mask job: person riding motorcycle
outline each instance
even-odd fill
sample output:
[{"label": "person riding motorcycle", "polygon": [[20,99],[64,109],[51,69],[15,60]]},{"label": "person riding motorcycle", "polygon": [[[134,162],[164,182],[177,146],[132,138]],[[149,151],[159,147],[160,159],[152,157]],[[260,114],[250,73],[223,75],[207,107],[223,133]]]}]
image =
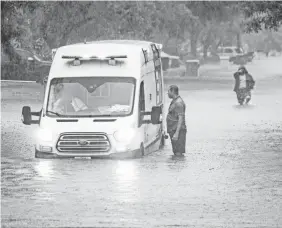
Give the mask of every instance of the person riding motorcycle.
[{"label": "person riding motorcycle", "polygon": [[255,82],[253,78],[248,72],[245,66],[240,66],[237,72],[234,73],[235,83],[234,90],[232,91],[236,92],[237,96],[238,103],[242,106],[245,100],[247,105],[251,99],[251,90],[255,89],[254,88]]}]

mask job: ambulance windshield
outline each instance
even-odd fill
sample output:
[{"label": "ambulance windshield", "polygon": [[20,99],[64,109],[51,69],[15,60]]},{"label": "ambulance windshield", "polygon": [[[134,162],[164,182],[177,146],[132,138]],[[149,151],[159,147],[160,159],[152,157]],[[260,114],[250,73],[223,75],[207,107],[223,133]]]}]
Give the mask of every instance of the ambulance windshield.
[{"label": "ambulance windshield", "polygon": [[50,116],[69,117],[116,116],[126,116],[131,114],[133,109],[135,86],[135,79],[128,77],[70,77],[66,78],[55,78],[51,80],[46,111],[46,115]]}]

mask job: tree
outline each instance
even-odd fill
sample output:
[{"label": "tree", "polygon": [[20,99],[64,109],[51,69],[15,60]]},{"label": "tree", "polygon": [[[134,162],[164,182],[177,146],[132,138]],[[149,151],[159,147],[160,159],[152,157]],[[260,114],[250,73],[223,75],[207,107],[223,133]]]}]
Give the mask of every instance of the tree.
[{"label": "tree", "polygon": [[105,11],[105,2],[83,2],[65,1],[60,2],[42,2],[41,9],[40,9],[43,13],[40,23],[40,32],[42,36],[46,41],[51,48],[56,48],[56,47],[65,45],[69,39],[69,35],[76,29],[82,26],[86,23],[93,20],[97,20],[101,16],[101,12]]},{"label": "tree", "polygon": [[19,57],[14,50],[10,42],[11,42],[12,39],[20,38],[23,34],[28,34],[27,29],[25,23],[26,22],[25,17],[26,12],[30,12],[34,11],[37,6],[37,2],[18,2],[8,1],[4,1],[2,2],[1,3],[1,46],[3,47],[3,51],[7,54],[8,54],[11,60],[18,62],[20,59]]},{"label": "tree", "polygon": [[25,47],[31,47],[35,40],[42,37],[47,42],[50,48],[56,48],[70,43],[82,41],[86,38],[94,40],[101,39],[143,39],[162,43],[165,47],[170,42],[175,48],[175,54],[180,54],[180,46],[184,43],[189,43],[192,54],[196,58],[198,42],[202,43],[205,57],[208,50],[211,46],[215,48],[225,40],[233,42],[236,37],[237,43],[237,47],[241,45],[241,38],[242,30],[240,24],[240,19],[242,8],[244,11],[244,15],[248,16],[248,22],[253,19],[254,13],[266,8],[267,12],[263,14],[265,23],[273,25],[270,21],[281,17],[280,9],[281,3],[277,2],[259,2],[226,2],[223,4],[219,1],[157,2],[146,1],[136,2],[124,1],[84,2],[64,1],[50,2],[46,1],[38,2],[2,2],[1,7],[2,12],[1,16],[2,20],[2,37],[1,44],[7,48],[11,40],[15,38],[20,38]]},{"label": "tree", "polygon": [[282,2],[280,1],[255,1],[253,2],[242,2],[240,5],[243,10],[244,14],[246,18],[245,27],[245,31],[248,32],[257,32],[263,29],[270,30],[277,30],[280,26],[282,23]]},{"label": "tree", "polygon": [[282,45],[282,26],[278,31],[262,30],[257,33],[247,33],[243,35],[243,39],[246,44],[247,44],[249,51],[253,51],[258,50],[264,51],[266,53],[270,51],[271,50],[281,51]]},{"label": "tree", "polygon": [[[52,48],[65,45],[69,41],[75,36],[75,39],[84,39],[89,36],[95,39],[107,36],[107,38],[113,37],[115,38],[122,37],[126,38],[153,39],[154,28],[158,27],[158,18],[155,14],[156,8],[154,2],[46,2],[41,10],[45,13],[41,23],[41,32],[48,43]],[[87,31],[85,28],[90,28],[91,24],[91,29]]]},{"label": "tree", "polygon": [[236,8],[236,4],[227,2],[223,3],[219,1],[211,1],[213,2],[205,1],[191,1],[186,3],[186,7],[190,9],[193,14],[195,18],[194,23],[191,24],[190,32],[191,36],[190,35],[191,45],[191,49],[193,56],[196,56],[197,41],[200,40],[203,46],[203,51],[204,57],[206,57],[208,48],[212,45],[215,50],[221,44],[225,35],[229,32],[232,37],[235,33],[238,38],[236,39],[240,39],[240,30],[237,25],[234,21],[234,17],[238,14],[238,9]]}]

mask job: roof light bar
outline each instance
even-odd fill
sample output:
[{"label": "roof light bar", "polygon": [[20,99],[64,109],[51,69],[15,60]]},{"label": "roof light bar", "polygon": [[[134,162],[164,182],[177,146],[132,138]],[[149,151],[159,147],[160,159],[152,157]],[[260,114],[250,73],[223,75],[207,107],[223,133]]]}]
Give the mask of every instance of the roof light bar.
[{"label": "roof light bar", "polygon": [[109,60],[108,64],[114,66],[116,65],[116,60],[114,59],[109,59]]},{"label": "roof light bar", "polygon": [[63,55],[62,58],[65,59],[85,59],[83,58],[88,59],[110,59],[123,58],[127,58],[127,55],[115,55],[103,57],[93,56],[67,56]]},{"label": "roof light bar", "polygon": [[81,64],[81,63],[79,59],[74,59],[73,61],[73,65],[76,66],[82,65]]},{"label": "roof light bar", "polygon": [[79,56],[62,56],[62,59],[80,59],[83,57]]},{"label": "roof light bar", "polygon": [[83,58],[88,59],[96,59],[99,57],[95,56],[62,56],[63,59],[85,59]]},{"label": "roof light bar", "polygon": [[103,57],[101,55],[100,57],[94,56],[70,56],[64,55],[63,54],[62,59],[71,59],[73,60],[72,64],[73,66],[77,66],[81,65],[81,61],[88,60],[96,59],[99,60],[103,61],[105,60],[109,61],[109,65],[111,65],[115,66],[116,64],[117,59],[122,59],[127,58],[127,55],[115,55]]},{"label": "roof light bar", "polygon": [[121,58],[127,58],[127,55],[113,56],[115,55],[111,56],[107,56],[106,58],[112,59]]}]

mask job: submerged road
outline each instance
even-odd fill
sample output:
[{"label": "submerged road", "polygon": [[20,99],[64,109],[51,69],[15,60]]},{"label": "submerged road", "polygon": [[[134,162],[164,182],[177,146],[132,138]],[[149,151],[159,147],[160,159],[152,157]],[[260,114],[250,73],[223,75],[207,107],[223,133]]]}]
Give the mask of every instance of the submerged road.
[{"label": "submerged road", "polygon": [[181,84],[181,94],[187,105],[186,119],[188,128],[187,139],[187,151],[184,158],[173,158],[169,140],[165,149],[139,159],[119,161],[115,160],[42,160],[34,158],[33,140],[32,136],[35,126],[26,126],[21,123],[21,107],[29,104],[33,110],[39,110],[42,98],[42,88],[36,84],[2,83],[1,139],[1,189],[2,227],[88,226],[101,227],[196,227],[202,228],[223,227],[260,227],[275,228],[282,227],[282,179],[282,77],[276,76],[268,80],[259,81],[253,96],[252,104],[247,107],[239,107],[236,103],[235,95],[232,91],[232,81],[227,80],[222,83],[191,81],[173,82]]}]

